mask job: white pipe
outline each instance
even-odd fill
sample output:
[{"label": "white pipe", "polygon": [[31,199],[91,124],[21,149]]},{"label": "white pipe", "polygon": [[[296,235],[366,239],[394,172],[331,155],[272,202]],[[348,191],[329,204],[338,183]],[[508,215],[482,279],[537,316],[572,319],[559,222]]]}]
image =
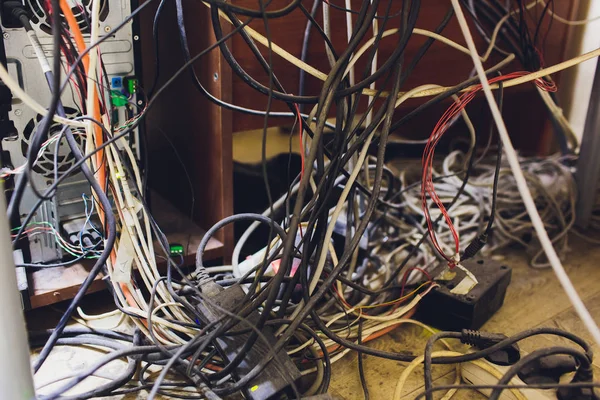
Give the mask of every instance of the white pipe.
[{"label": "white pipe", "polygon": [[577,313],[597,344],[600,344],[600,330],[579,296],[568,276],[556,252],[545,228],[528,187],[506,127],[499,109],[494,97],[480,60],[477,54],[475,45],[466,20],[461,8],[457,0],[451,0],[458,20],[469,49],[484,92],[502,141],[507,158],[523,201],[542,247],[558,279]]},{"label": "white pipe", "polygon": [[[8,221],[6,213],[6,204],[4,196],[0,196],[0,267],[4,274],[0,282],[0,331],[4,332],[0,343],[0,385],[0,398],[19,400],[33,400],[35,396],[30,359],[27,333],[23,316],[20,295],[17,289],[16,269],[15,268]],[[0,183],[0,191],[4,193],[3,184]]]}]

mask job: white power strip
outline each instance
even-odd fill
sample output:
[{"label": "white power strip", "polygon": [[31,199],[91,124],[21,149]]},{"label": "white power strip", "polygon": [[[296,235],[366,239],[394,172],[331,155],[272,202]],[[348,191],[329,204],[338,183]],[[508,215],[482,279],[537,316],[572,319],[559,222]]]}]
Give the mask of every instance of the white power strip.
[{"label": "white power strip", "polygon": [[[461,374],[464,381],[469,384],[474,385],[490,385],[497,384],[499,379],[494,376],[489,372],[470,362],[461,364]],[[557,400],[556,391],[552,389],[543,390],[539,389],[519,389],[523,396],[529,400]],[[501,366],[491,363],[484,359],[479,360],[504,375],[509,370],[510,366]],[[511,390],[506,389],[501,393],[500,400],[519,400]],[[510,382],[510,384],[517,385],[526,385],[517,375]],[[491,395],[492,389],[478,389],[478,391],[487,396]]]}]

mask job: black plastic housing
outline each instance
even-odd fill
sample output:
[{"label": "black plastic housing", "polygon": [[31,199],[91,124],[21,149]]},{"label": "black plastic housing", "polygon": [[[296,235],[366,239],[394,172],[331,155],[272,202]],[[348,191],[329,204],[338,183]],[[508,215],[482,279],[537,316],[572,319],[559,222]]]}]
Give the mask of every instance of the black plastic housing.
[{"label": "black plastic housing", "polygon": [[[463,266],[469,270],[477,279],[479,283],[466,295],[453,294],[451,290],[462,281],[466,274],[457,268],[453,268],[456,275],[452,280],[445,282],[438,282],[441,286],[433,290],[422,299],[417,310],[416,318],[439,329],[451,331],[459,331],[463,329],[478,329],[502,306],[511,277],[511,269],[507,266],[488,259],[477,257],[473,259],[464,261]],[[442,267],[431,276],[437,276],[446,267]]]}]

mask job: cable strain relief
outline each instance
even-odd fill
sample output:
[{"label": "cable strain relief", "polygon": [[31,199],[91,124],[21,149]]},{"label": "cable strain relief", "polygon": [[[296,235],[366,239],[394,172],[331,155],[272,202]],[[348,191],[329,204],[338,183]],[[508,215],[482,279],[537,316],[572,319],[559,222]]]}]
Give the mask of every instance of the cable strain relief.
[{"label": "cable strain relief", "polygon": [[[600,397],[594,387],[576,387],[565,386],[558,388],[556,395],[557,399],[562,400],[598,400]],[[586,365],[580,365],[577,370],[570,383],[593,383],[594,380],[593,375],[593,369],[591,363]]]},{"label": "cable strain relief", "polygon": [[464,329],[461,331],[462,335],[460,339],[463,344],[471,345],[472,346],[476,346],[482,339],[481,332],[477,330]]},{"label": "cable strain relief", "polygon": [[33,29],[30,22],[30,17],[24,5],[18,1],[10,0],[2,3],[3,10],[4,14],[2,15],[6,16],[10,15],[13,24],[20,24],[28,31]]},{"label": "cable strain relief", "polygon": [[487,243],[488,237],[486,233],[482,233],[472,241],[467,247],[464,252],[462,256],[462,260],[470,259],[476,255]]},{"label": "cable strain relief", "polygon": [[22,3],[18,1],[10,0],[8,1],[4,1],[2,4],[3,9],[12,16],[17,19],[23,14],[27,15],[27,14]]},{"label": "cable strain relief", "polygon": [[201,287],[211,282],[214,282],[213,278],[207,273],[204,267],[203,267],[196,269],[195,273],[197,281],[197,287]]},{"label": "cable strain relief", "polygon": [[[12,6],[11,13],[13,17],[19,20],[23,17],[27,18],[27,20],[29,20],[29,16],[28,14],[23,7],[19,5],[20,6]],[[17,2],[10,2],[7,4],[15,3]]]},{"label": "cable strain relief", "polygon": [[594,377],[593,370],[590,363],[589,365],[580,365],[580,366],[574,376],[572,382],[592,382]]}]

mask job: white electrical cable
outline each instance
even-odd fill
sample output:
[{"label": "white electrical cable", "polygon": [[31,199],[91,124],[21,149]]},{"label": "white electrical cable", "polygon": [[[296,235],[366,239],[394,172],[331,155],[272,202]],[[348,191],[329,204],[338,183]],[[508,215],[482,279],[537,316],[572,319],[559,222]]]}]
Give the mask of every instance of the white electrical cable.
[{"label": "white electrical cable", "polygon": [[[0,64],[0,78],[13,94],[34,111],[43,116],[47,115],[47,109],[41,105],[28,95],[20,86],[16,81],[15,82],[1,63]],[[53,119],[56,122],[64,125],[68,125],[78,127],[85,127],[87,123],[73,120],[55,115]]]},{"label": "white electrical cable", "polygon": [[[96,99],[97,97],[97,83],[95,79],[98,63],[98,51],[90,51],[88,57],[89,57],[87,75],[87,88],[86,109],[89,117],[94,118],[95,112],[98,106]],[[92,0],[92,4],[90,16],[91,26],[90,43],[96,43],[99,36],[99,24],[100,0]],[[90,154],[94,149],[94,139],[95,125],[93,121],[86,121],[86,131],[87,137],[85,149],[86,154]],[[94,158],[90,159],[93,165]]]},{"label": "white electrical cable", "polygon": [[[140,221],[137,217],[136,202],[125,177],[125,171],[120,160],[120,152],[112,146],[106,156],[116,194],[117,205],[123,214],[129,213],[130,217],[125,217],[126,226],[122,229],[127,229],[131,237],[134,250],[135,262],[148,290],[151,290],[154,283],[161,276],[156,266],[156,262],[152,240],[152,234],[146,209],[141,208],[141,214],[144,224],[144,228],[140,225]],[[165,285],[161,284],[157,287],[156,306],[153,310],[153,315],[162,309],[167,317],[186,322],[192,322],[190,318],[176,305],[171,295],[167,290]],[[138,187],[141,183],[141,177],[134,155],[123,138],[119,143],[129,158],[129,162],[133,167],[134,177]],[[157,332],[170,339],[171,344],[182,343],[182,339],[168,330],[162,329]],[[155,330],[160,325],[173,329],[172,327],[165,324],[163,319],[153,317]],[[142,309],[147,310],[149,306],[144,303],[143,297],[140,292],[137,297]]]},{"label": "white electrical cable", "polygon": [[[331,33],[330,10],[330,6],[327,2],[323,2],[322,6],[323,12],[323,30],[327,38],[331,40]],[[325,49],[326,53],[330,66],[335,66],[336,60],[330,47],[325,42]]]},{"label": "white electrical cable", "polygon": [[[371,63],[371,68],[370,73],[373,74],[377,71],[378,61],[378,47],[375,51],[373,59]],[[372,30],[374,39],[377,35],[379,30],[378,25],[378,21],[375,17],[372,22]],[[373,109],[368,112],[365,122],[366,126],[370,125],[372,121]],[[370,90],[376,90],[376,82],[374,81],[370,86]],[[368,103],[371,103],[373,100],[373,96],[368,96]],[[372,5],[373,0],[370,0]]]},{"label": "white electrical cable", "polygon": [[504,147],[505,152],[522,198],[539,240],[556,275],[574,308],[596,343],[600,345],[600,330],[579,296],[563,267],[550,239],[535,204],[520,166],[518,158],[511,141],[504,121],[495,100],[484,70],[476,51],[475,45],[466,20],[458,1],[459,0],[451,0],[459,23],[469,49],[491,111]]},{"label": "white electrical cable", "polygon": [[206,272],[210,274],[223,273],[227,272],[231,272],[233,271],[233,267],[228,265],[224,265],[222,266],[206,267]]},{"label": "white electrical cable", "polygon": [[[251,235],[262,223],[255,221],[247,228],[237,242],[233,250],[232,257],[232,267],[234,276],[238,277],[243,274],[239,271],[239,260],[241,252],[244,246],[248,239]],[[273,210],[275,211],[279,209],[284,204],[288,197],[288,193],[284,193],[277,201],[273,203]],[[298,191],[299,187],[299,181],[290,190],[290,195],[293,196]],[[268,217],[271,215],[271,208],[269,207],[261,215]]]},{"label": "white electrical cable", "polygon": [[[345,12],[346,22],[346,30],[348,43],[350,43],[352,36],[353,31],[352,14],[351,12]],[[349,70],[349,81],[351,87],[355,84],[355,71],[353,67]],[[351,0],[345,0],[345,8],[351,11],[352,7]]]}]

